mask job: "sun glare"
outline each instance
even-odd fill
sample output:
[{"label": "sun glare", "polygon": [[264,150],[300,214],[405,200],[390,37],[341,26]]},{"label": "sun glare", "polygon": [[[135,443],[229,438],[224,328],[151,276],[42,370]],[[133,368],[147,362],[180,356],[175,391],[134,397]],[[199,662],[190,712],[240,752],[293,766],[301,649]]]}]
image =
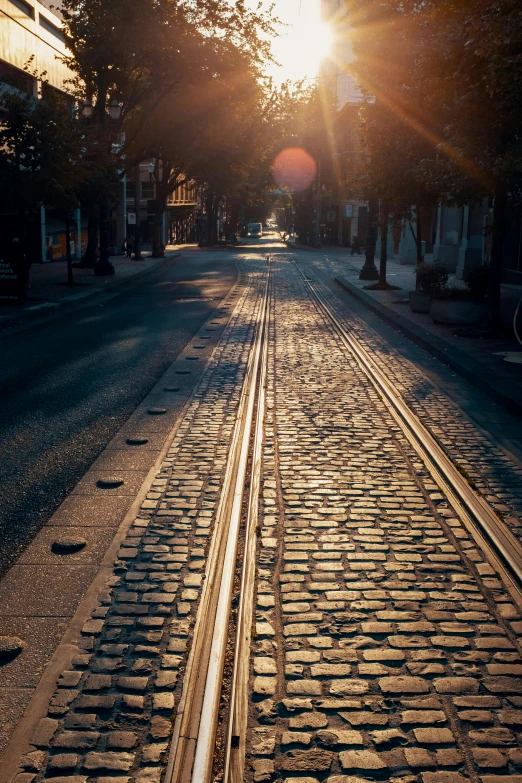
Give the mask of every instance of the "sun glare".
[{"label": "sun glare", "polygon": [[274,77],[282,81],[288,79],[292,80],[311,79],[318,75],[322,60],[332,53],[333,35],[329,26],[320,19],[319,3],[309,2],[303,2],[300,13],[289,20],[289,24],[280,37],[275,40],[273,47],[274,56],[281,67],[274,69]]}]

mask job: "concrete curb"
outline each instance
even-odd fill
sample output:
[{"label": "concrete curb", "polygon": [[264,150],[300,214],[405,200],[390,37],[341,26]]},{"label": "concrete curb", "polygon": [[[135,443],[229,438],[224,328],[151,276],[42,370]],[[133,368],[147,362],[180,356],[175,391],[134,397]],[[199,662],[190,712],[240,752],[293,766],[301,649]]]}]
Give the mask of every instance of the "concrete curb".
[{"label": "concrete curb", "polygon": [[178,250],[160,259],[154,264],[145,269],[139,270],[133,275],[120,279],[116,278],[114,282],[104,288],[94,288],[65,297],[57,302],[45,302],[32,308],[20,311],[11,317],[0,320],[0,330],[8,329],[12,326],[18,326],[22,329],[36,324],[69,310],[82,306],[95,296],[118,291],[160,269],[170,260],[182,257]]},{"label": "concrete curb", "polygon": [[395,328],[403,333],[416,344],[454,370],[460,375],[509,411],[522,419],[522,400],[507,383],[491,378],[485,377],[484,370],[480,363],[466,355],[463,351],[450,345],[440,338],[423,329],[397,313],[390,308],[342,277],[335,277],[334,282],[365,305]]}]

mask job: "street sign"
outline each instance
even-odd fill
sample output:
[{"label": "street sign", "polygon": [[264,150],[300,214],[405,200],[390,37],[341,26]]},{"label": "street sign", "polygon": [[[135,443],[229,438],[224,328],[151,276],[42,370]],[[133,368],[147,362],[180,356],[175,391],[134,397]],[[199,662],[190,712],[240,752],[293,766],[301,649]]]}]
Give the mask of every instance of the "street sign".
[{"label": "street sign", "polygon": [[10,262],[4,258],[0,258],[0,298],[19,298],[21,291],[21,280]]},{"label": "street sign", "polygon": [[136,213],[127,213],[127,220],[129,225],[136,225]]},{"label": "street sign", "polygon": [[353,206],[354,205],[349,204],[345,205],[345,217],[348,218],[354,217],[353,216]]}]

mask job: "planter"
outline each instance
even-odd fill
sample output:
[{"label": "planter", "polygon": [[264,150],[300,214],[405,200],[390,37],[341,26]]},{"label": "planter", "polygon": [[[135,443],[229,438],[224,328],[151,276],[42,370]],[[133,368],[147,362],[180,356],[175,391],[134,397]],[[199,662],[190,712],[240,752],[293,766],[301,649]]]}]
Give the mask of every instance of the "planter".
[{"label": "planter", "polygon": [[415,313],[429,313],[430,309],[430,298],[426,295],[422,293],[415,291],[409,291],[409,302],[411,310]]},{"label": "planter", "polygon": [[454,325],[469,325],[478,323],[483,321],[487,318],[488,309],[486,301],[466,301],[434,299],[431,303],[429,312],[432,319],[435,323]]}]

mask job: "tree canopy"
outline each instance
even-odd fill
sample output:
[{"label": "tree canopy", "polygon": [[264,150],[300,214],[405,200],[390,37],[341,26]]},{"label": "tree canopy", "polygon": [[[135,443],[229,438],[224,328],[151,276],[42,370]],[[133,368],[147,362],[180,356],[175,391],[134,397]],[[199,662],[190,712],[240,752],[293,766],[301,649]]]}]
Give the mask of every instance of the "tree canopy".
[{"label": "tree canopy", "polygon": [[[363,139],[375,160],[382,161],[381,185],[391,185],[403,164],[408,173],[427,192],[432,192],[451,203],[465,203],[490,198],[495,202],[493,227],[490,299],[490,314],[493,321],[498,317],[500,276],[507,207],[522,203],[522,161],[520,140],[522,131],[522,108],[516,96],[522,73],[522,11],[517,0],[355,0],[350,6],[355,56],[353,67],[366,97],[366,116],[373,120],[362,124]],[[408,183],[400,176],[397,189],[410,200]]]}]

